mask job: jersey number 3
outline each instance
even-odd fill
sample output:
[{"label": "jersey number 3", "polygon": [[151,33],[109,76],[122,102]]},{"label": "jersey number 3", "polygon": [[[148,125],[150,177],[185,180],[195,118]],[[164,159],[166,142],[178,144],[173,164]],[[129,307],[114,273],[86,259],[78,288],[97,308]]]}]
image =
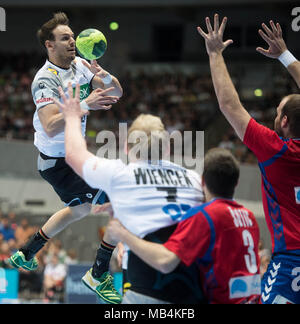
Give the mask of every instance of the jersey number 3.
[{"label": "jersey number 3", "polygon": [[248,254],[244,254],[246,255],[244,256],[246,265],[247,268],[250,273],[256,273],[258,269],[257,265],[256,256],[254,250],[254,242],[251,233],[247,230],[243,230],[242,234],[244,246],[247,247],[248,247]]}]

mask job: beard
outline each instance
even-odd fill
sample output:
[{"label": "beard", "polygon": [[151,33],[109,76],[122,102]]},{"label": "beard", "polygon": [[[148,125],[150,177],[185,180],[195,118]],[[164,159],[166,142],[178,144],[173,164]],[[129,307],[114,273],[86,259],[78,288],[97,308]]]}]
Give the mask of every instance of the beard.
[{"label": "beard", "polygon": [[66,62],[70,62],[71,63],[75,58],[76,54],[74,53],[75,54],[68,52],[67,53],[67,54],[63,56],[62,55],[62,60],[63,58]]},{"label": "beard", "polygon": [[75,58],[75,54],[70,54],[72,53],[69,52],[59,55],[59,60],[63,66],[69,66]]},{"label": "beard", "polygon": [[277,134],[281,137],[284,137],[284,135],[280,125],[280,121],[276,121],[275,119],[274,125],[274,129]]}]

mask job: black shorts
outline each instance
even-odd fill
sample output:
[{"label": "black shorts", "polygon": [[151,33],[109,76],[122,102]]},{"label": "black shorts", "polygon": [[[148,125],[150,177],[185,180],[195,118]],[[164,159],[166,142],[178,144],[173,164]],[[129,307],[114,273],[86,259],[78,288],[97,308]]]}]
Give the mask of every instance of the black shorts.
[{"label": "black shorts", "polygon": [[53,188],[63,202],[68,206],[73,207],[87,202],[93,204],[102,204],[109,201],[107,196],[104,191],[92,188],[65,163],[65,158],[56,158],[47,156],[40,152],[38,159],[38,169],[40,174]]}]

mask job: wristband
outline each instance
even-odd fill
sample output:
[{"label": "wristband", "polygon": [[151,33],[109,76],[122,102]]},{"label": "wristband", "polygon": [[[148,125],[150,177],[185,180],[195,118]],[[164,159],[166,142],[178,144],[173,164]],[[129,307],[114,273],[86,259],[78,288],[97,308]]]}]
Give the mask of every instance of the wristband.
[{"label": "wristband", "polygon": [[278,58],[278,59],[286,68],[291,64],[297,61],[297,60],[290,51],[287,50],[283,52]]},{"label": "wristband", "polygon": [[90,110],[91,109],[88,105],[85,100],[84,100],[80,102],[80,105],[81,109],[86,110]]},{"label": "wristband", "polygon": [[101,79],[104,84],[108,84],[112,82],[112,78],[111,74],[108,73],[105,77],[101,78]]}]

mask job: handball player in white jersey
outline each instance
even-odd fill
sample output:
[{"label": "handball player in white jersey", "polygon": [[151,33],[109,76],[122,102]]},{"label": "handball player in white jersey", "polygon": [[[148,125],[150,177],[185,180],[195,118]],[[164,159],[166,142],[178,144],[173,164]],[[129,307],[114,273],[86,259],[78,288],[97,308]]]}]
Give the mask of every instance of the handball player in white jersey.
[{"label": "handball player in white jersey", "polygon": [[[66,124],[65,131],[66,163],[93,188],[102,188],[108,196],[111,203],[114,215],[119,220],[136,235],[150,241],[163,242],[167,240],[186,211],[203,201],[203,194],[199,174],[166,160],[168,143],[164,141],[166,134],[164,126],[159,117],[142,114],[135,119],[128,131],[127,147],[128,165],[119,159],[112,160],[98,157],[89,152],[81,132],[81,124],[82,112],[79,99],[79,85],[76,86],[75,98],[73,98],[72,88],[70,83],[68,97],[59,89],[64,102],[57,102],[63,112]],[[143,295],[142,303],[200,303],[203,299],[196,266],[187,267],[182,264],[171,274],[162,274],[149,266],[127,249],[127,257],[123,258],[123,268],[127,269],[128,280],[131,285],[130,290],[139,295]],[[91,282],[91,270],[82,279],[89,286]],[[135,135],[139,138],[138,147],[131,143],[131,139]],[[110,239],[104,233],[104,240]],[[153,145],[160,142],[162,146]]]},{"label": "handball player in white jersey", "polygon": [[[83,111],[92,110],[109,109],[122,95],[122,89],[117,79],[99,66],[96,61],[88,62],[75,55],[75,45],[74,34],[69,25],[69,21],[66,15],[60,12],[42,26],[37,35],[41,43],[46,50],[48,57],[44,65],[37,73],[32,84],[32,94],[36,109],[33,120],[35,132],[34,143],[40,153],[38,159],[38,170],[43,178],[50,183],[66,207],[54,214],[32,238],[18,251],[9,260],[10,264],[17,268],[21,267],[27,270],[34,270],[38,267],[35,255],[44,245],[47,241],[65,228],[69,224],[82,218],[89,214],[93,204],[102,204],[107,201],[107,197],[102,188],[93,189],[80,178],[65,162],[64,132],[65,124],[64,119],[59,107],[53,99],[61,100],[58,90],[60,86],[66,94],[69,81],[75,89],[75,84],[80,84],[80,106]],[[94,281],[99,287],[97,294],[108,303],[121,303],[121,296],[114,290],[108,270],[109,260],[114,247],[102,241],[97,254],[98,262],[94,264],[93,271]],[[80,122],[81,134],[85,135],[87,115],[83,115]],[[100,260],[102,266],[98,265]]]}]

